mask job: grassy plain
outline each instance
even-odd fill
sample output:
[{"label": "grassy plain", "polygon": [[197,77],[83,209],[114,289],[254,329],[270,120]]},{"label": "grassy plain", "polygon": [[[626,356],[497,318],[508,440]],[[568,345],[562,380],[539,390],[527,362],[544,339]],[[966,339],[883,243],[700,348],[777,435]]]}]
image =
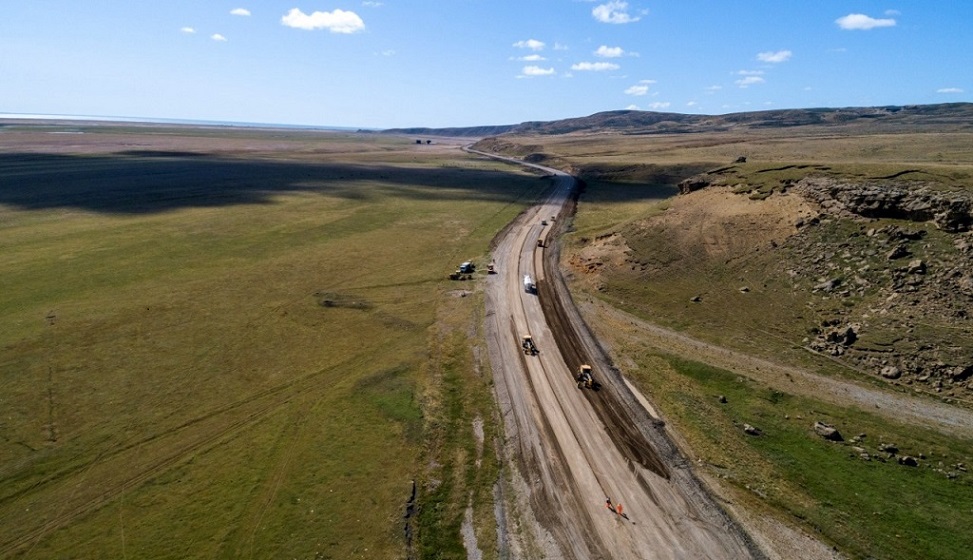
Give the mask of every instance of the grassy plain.
[{"label": "grassy plain", "polygon": [[[471,353],[478,298],[455,296],[459,287],[475,292],[475,283],[450,283],[445,276],[459,261],[487,255],[489,240],[547,185],[535,177],[437,144],[417,146],[412,139],[334,133],[101,126],[0,127],[0,409],[0,557],[209,557],[394,558],[435,546],[458,552],[463,509],[472,496],[485,505],[497,470],[468,421],[481,418],[487,439],[495,432],[488,380]],[[419,485],[420,516],[413,518],[411,546],[404,535],[403,517],[414,479]],[[488,504],[474,515],[493,515]]]},{"label": "grassy plain", "polygon": [[[812,299],[780,279],[780,253],[754,252],[754,245],[770,241],[754,235],[762,226],[743,219],[727,224],[725,231],[704,231],[697,223],[669,223],[666,228],[647,226],[671,205],[677,181],[703,171],[726,166],[743,155],[748,163],[737,166],[735,180],[759,191],[818,170],[851,180],[878,178],[906,172],[902,177],[951,188],[969,188],[973,182],[973,145],[969,132],[869,134],[846,130],[792,128],[783,130],[643,136],[616,135],[508,138],[503,141],[522,146],[508,148],[572,170],[587,181],[564,257],[574,277],[572,289],[655,322],[711,342],[783,363],[897,390],[828,359],[803,351],[800,344],[823,304],[819,296]],[[853,558],[964,558],[973,545],[968,529],[973,523],[973,480],[955,465],[971,463],[973,442],[890,421],[871,411],[839,407],[824,399],[801,397],[772,389],[756,381],[682,357],[606,331],[598,331],[613,343],[628,375],[651,396],[674,429],[684,436],[703,473],[733,489],[733,500],[755,511],[773,512],[787,524],[797,525]],[[873,457],[866,462],[849,446],[822,441],[809,427],[817,419],[837,425],[848,439],[864,432],[861,444]],[[622,253],[608,253],[592,273],[573,265],[592,248],[623,239]],[[903,467],[876,450],[880,443],[895,443],[902,453],[923,457],[918,468]],[[706,243],[723,249],[712,253],[680,244],[679,239],[694,239],[692,231],[706,236]],[[847,225],[839,221],[821,228],[821,235],[850,235]],[[742,432],[744,422],[759,427],[765,435],[755,438]],[[931,231],[925,243],[939,243],[943,233]],[[728,404],[718,404],[718,395],[727,396]],[[690,301],[702,293],[704,305]],[[622,264],[609,262],[615,257],[628,259]],[[737,289],[749,285],[746,296]]]}]

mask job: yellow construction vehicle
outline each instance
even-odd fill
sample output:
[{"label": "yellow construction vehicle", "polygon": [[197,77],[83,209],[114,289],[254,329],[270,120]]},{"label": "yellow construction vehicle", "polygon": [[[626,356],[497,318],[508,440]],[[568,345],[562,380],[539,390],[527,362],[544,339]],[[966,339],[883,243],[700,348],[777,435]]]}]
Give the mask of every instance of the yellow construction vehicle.
[{"label": "yellow construction vehicle", "polygon": [[601,385],[593,379],[591,366],[587,364],[582,364],[579,368],[577,377],[576,378],[578,388],[588,388],[596,391],[600,389]]},{"label": "yellow construction vehicle", "polygon": [[523,350],[526,355],[537,355],[538,351],[531,336],[532,335],[523,335],[521,345]]}]

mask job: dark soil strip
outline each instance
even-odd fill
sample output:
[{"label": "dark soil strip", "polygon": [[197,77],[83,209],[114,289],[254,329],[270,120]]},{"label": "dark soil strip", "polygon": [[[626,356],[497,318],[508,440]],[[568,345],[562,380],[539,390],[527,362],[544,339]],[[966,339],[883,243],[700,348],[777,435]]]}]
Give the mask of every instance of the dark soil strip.
[{"label": "dark soil strip", "polygon": [[[593,374],[595,380],[601,384],[600,391],[584,390],[585,394],[614,442],[628,459],[667,479],[671,476],[668,467],[656,451],[637,428],[636,419],[629,416],[629,408],[623,405],[619,399],[617,387],[600,368],[595,367]],[[582,342],[582,334],[577,331],[567,312],[565,303],[558,298],[552,280],[560,277],[560,272],[551,265],[557,260],[545,254],[544,265],[546,280],[538,282],[538,294],[545,316],[564,359],[574,373],[581,364],[595,365],[606,361],[588,355]],[[554,247],[536,249],[551,252]],[[566,286],[561,292],[567,294]]]},{"label": "dark soil strip", "polygon": [[406,505],[404,517],[404,533],[406,548],[406,558],[409,560],[415,560],[416,556],[414,545],[414,534],[413,519],[416,514],[416,505],[417,485],[414,479],[411,485],[411,493]]}]

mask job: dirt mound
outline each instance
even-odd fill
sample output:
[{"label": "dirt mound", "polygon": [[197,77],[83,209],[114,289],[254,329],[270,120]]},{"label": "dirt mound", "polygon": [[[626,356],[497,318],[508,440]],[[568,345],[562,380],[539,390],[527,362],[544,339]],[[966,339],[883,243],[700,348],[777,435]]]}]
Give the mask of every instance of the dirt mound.
[{"label": "dirt mound", "polygon": [[816,210],[799,196],[780,196],[757,201],[733,193],[731,189],[723,187],[703,191],[692,197],[679,197],[674,200],[668,211],[651,223],[643,226],[665,229],[678,252],[703,252],[710,258],[728,258],[757,246],[780,241],[798,232],[795,224],[816,215]]},{"label": "dirt mound", "polygon": [[[782,196],[761,200],[752,200],[734,193],[729,187],[715,187],[697,192],[690,196],[673,198],[665,213],[627,226],[623,232],[614,232],[591,239],[581,239],[583,247],[571,255],[570,265],[593,286],[602,285],[599,272],[610,269],[617,270],[628,268],[637,271],[659,272],[679,261],[691,261],[701,257],[717,261],[731,259],[746,253],[756,246],[777,244],[800,230],[794,225],[817,215],[817,210],[800,196]],[[664,244],[645,255],[629,246],[630,241],[642,246],[641,240],[650,239],[664,239]]]}]

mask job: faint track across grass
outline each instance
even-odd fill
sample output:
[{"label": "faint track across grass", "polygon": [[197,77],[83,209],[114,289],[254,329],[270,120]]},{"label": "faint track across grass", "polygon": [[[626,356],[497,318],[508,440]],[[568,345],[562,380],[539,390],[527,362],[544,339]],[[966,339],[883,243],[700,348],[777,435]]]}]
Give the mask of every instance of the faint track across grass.
[{"label": "faint track across grass", "polygon": [[[121,445],[99,454],[89,463],[61,471],[4,499],[1,503],[6,504],[15,499],[28,499],[37,494],[37,501],[29,505],[35,518],[44,520],[41,524],[15,536],[4,535],[0,544],[0,556],[9,557],[25,549],[30,550],[49,533],[101,508],[125,493],[168,471],[194,455],[207,451],[232,436],[260,422],[289,405],[300,394],[312,394],[331,385],[333,381],[327,374],[350,367],[361,358],[356,357],[337,365],[315,371],[218,408],[169,429],[139,440]],[[144,454],[161,455],[133,468]],[[60,487],[50,492],[61,496],[43,495],[49,486],[58,483]],[[145,447],[154,442],[156,449],[146,451]],[[272,497],[266,500],[265,507],[272,501]],[[194,428],[193,433],[182,435]],[[164,442],[172,438],[176,441]]]}]

